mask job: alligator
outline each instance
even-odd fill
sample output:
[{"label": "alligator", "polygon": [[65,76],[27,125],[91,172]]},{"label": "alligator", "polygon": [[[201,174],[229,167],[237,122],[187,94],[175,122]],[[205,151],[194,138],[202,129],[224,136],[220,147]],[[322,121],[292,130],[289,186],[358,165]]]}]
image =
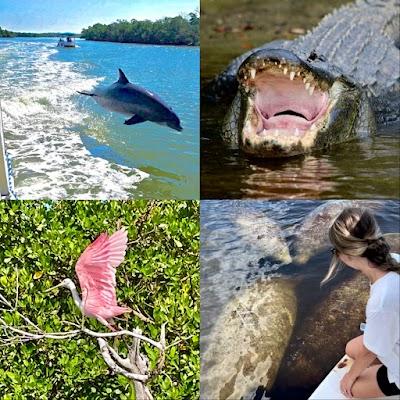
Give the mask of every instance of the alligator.
[{"label": "alligator", "polygon": [[218,76],[209,85],[214,101],[234,97],[222,127],[222,138],[233,148],[239,148],[249,155],[266,158],[287,157],[329,148],[336,144],[375,134],[377,130],[397,131],[400,121],[400,73],[399,0],[359,0],[348,5],[342,6],[323,18],[319,25],[305,35],[292,40],[278,40],[253,49],[238,57]]}]

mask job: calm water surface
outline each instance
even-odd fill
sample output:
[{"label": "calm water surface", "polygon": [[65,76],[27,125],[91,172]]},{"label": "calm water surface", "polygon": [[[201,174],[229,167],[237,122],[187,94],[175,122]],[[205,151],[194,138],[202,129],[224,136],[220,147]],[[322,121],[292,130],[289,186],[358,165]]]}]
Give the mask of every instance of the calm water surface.
[{"label": "calm water surface", "polygon": [[[305,264],[291,263],[285,266],[268,258],[258,242],[257,233],[252,238],[234,222],[238,216],[246,216],[256,212],[274,221],[279,225],[288,244],[292,257],[294,254],[296,235],[302,224],[310,218],[310,213],[325,202],[306,200],[263,201],[245,200],[238,201],[230,200],[208,200],[201,203],[201,333],[201,350],[203,354],[213,339],[215,324],[225,306],[245,289],[251,288],[257,280],[268,278],[293,280],[296,284],[297,316],[295,327],[287,351],[275,384],[271,392],[272,399],[306,399],[343,354],[346,341],[359,334],[358,326],[349,327],[350,337],[341,337],[342,326],[335,325],[331,315],[327,315],[319,348],[335,346],[331,359],[317,359],[315,368],[318,372],[317,376],[304,374],[303,378],[304,386],[290,388],[290,370],[287,366],[299,350],[305,355],[309,351],[315,352],[315,347],[311,347],[311,343],[299,343],[297,337],[307,316],[312,315],[318,305],[323,303],[332,290],[354,275],[347,267],[330,283],[320,289],[320,283],[327,270],[331,259],[328,245],[323,249],[314,253]],[[364,201],[363,205],[373,207],[375,215],[383,233],[400,232],[399,201],[372,202]],[[354,312],[352,302],[346,303],[339,298],[336,305],[349,319]],[[315,225],[314,229],[322,232],[327,226]],[[330,201],[330,204],[349,204],[344,201]]]},{"label": "calm water surface", "polygon": [[[378,136],[364,141],[356,141],[336,146],[328,152],[281,160],[255,160],[238,151],[228,149],[219,138],[220,127],[227,110],[227,104],[210,104],[204,101],[201,108],[201,198],[322,198],[399,198],[400,188],[398,177],[399,167],[400,142],[397,133],[388,133],[380,132]],[[212,78],[224,69],[233,58],[252,48],[276,39],[292,39],[316,25],[322,17],[336,7],[350,1],[344,0],[322,2],[314,0],[251,1],[247,0],[204,0],[202,4],[201,55],[201,73],[202,87]]]},{"label": "calm water surface", "polygon": [[[13,160],[15,180],[15,190],[19,198],[122,198],[135,197],[158,198],[199,198],[199,48],[95,42],[76,40],[78,47],[73,49],[56,48],[57,38],[0,38],[0,98],[2,106],[6,143]],[[179,116],[184,130],[180,132],[148,122],[132,126],[123,125],[126,116],[107,111],[99,106],[90,98],[77,94],[77,90],[90,91],[98,85],[108,85],[118,80],[118,68],[122,68],[130,81],[158,94]]]}]

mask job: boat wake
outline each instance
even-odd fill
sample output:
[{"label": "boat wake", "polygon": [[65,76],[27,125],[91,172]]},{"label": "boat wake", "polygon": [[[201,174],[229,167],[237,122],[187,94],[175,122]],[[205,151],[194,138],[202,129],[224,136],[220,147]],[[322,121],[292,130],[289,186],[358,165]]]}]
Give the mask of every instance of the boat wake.
[{"label": "boat wake", "polygon": [[[81,136],[92,124],[93,115],[79,107],[77,90],[90,91],[101,79],[86,78],[83,65],[72,62],[62,62],[53,59],[52,55],[58,52],[53,45],[36,42],[8,42],[0,54],[0,96],[2,100],[4,127],[7,148],[14,161],[15,191],[20,199],[30,199],[49,198],[56,199],[67,198],[92,199],[127,198],[138,195],[136,189],[139,182],[148,177],[148,174],[138,169],[124,166],[93,155],[86,148],[82,141]],[[96,125],[105,122],[96,120]]]}]

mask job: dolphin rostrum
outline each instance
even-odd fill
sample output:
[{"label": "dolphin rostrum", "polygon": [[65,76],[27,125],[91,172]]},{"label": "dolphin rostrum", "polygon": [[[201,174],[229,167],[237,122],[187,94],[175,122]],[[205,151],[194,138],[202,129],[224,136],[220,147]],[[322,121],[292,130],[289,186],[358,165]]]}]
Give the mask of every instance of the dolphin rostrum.
[{"label": "dolphin rostrum", "polygon": [[96,88],[93,93],[79,92],[78,93],[93,97],[95,101],[106,109],[131,116],[124,123],[127,125],[132,125],[144,122],[149,121],[168,126],[175,130],[182,131],[179,118],[165,102],[160,99],[157,95],[147,90],[129,82],[123,71],[119,68],[119,77],[118,81],[107,87],[103,88]]}]

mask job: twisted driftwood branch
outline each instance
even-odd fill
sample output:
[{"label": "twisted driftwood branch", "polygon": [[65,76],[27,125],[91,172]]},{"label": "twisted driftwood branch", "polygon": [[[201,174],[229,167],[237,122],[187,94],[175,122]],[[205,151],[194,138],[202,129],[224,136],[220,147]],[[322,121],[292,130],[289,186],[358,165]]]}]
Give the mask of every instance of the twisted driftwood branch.
[{"label": "twisted driftwood branch", "polygon": [[[100,352],[105,362],[113,372],[121,374],[133,381],[135,388],[136,400],[153,400],[153,397],[146,386],[146,382],[152,377],[158,374],[164,365],[166,344],[165,343],[165,323],[161,327],[160,342],[155,341],[143,335],[141,330],[135,329],[131,331],[125,330],[104,333],[94,331],[69,321],[61,321],[65,324],[78,328],[73,330],[61,332],[46,332],[18,310],[18,288],[14,306],[0,293],[0,304],[7,306],[0,309],[1,311],[17,313],[27,325],[20,327],[15,327],[7,323],[4,319],[0,317],[0,346],[7,346],[34,340],[49,339],[63,340],[72,338],[82,334],[96,338],[99,346]],[[156,367],[153,371],[149,371],[149,366],[146,358],[140,352],[140,341],[145,341],[160,350],[159,360]],[[133,341],[129,348],[129,353],[127,359],[118,354],[118,351],[109,344],[105,339],[120,336],[131,337]]]}]

